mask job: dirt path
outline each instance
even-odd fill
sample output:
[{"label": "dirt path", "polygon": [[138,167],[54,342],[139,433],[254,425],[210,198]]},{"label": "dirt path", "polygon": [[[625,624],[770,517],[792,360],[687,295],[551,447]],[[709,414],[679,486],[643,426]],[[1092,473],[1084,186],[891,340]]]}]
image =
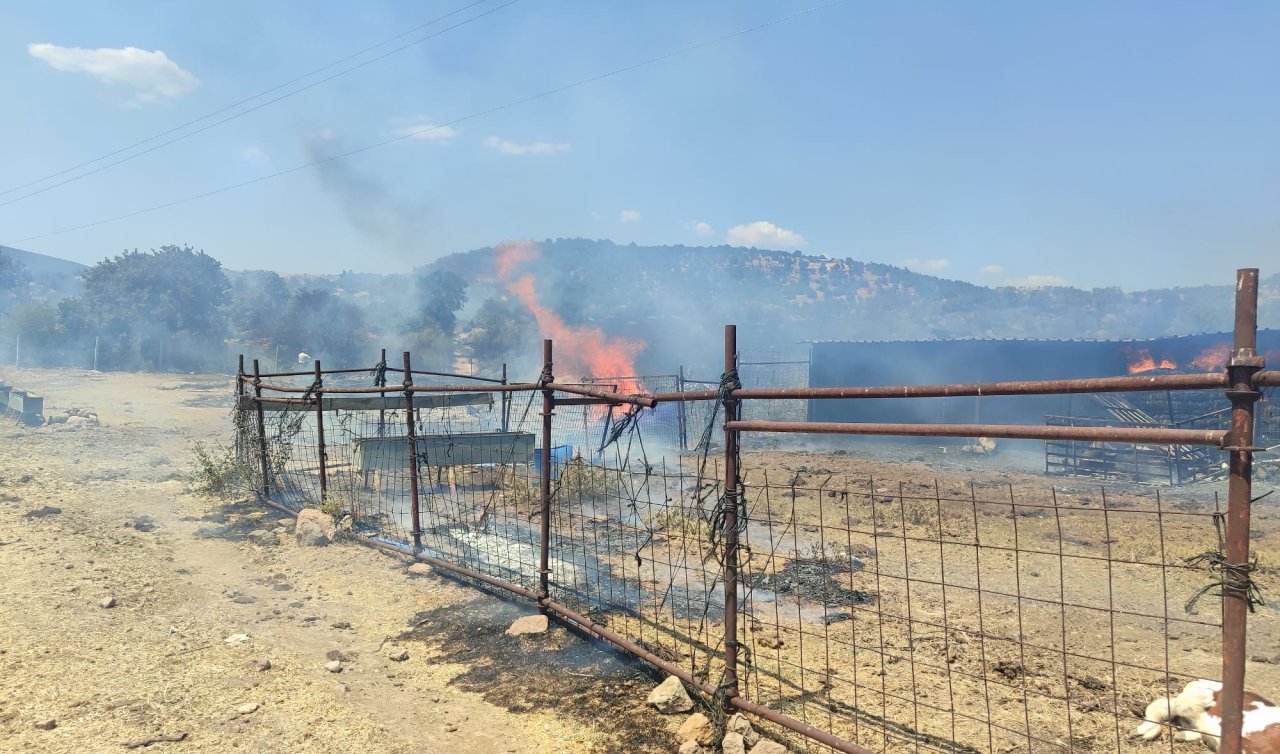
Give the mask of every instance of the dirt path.
[{"label": "dirt path", "polygon": [[[424,629],[422,615],[448,616],[451,606],[475,600],[475,591],[436,577],[408,577],[402,561],[356,545],[301,549],[282,534],[279,545],[263,547],[244,541],[245,532],[281,523],[253,505],[229,506],[188,493],[182,476],[189,470],[191,441],[226,436],[230,379],[168,375],[90,374],[65,370],[24,370],[5,373],[7,382],[45,394],[48,415],[79,406],[95,411],[102,424],[26,429],[7,422],[0,426],[0,677],[0,751],[106,752],[154,741],[148,751],[203,752],[235,751],[526,752],[587,751],[610,736],[545,706],[486,702],[477,687],[450,682],[474,669],[474,664],[454,662],[450,646],[414,639],[407,632]],[[503,637],[500,624],[483,626],[489,644],[565,640],[562,629],[536,639]],[[617,701],[642,717],[643,690]],[[405,648],[409,660],[395,663],[387,656]],[[342,658],[340,674],[324,667],[334,657]],[[252,665],[263,658],[272,666],[263,672]]]}]

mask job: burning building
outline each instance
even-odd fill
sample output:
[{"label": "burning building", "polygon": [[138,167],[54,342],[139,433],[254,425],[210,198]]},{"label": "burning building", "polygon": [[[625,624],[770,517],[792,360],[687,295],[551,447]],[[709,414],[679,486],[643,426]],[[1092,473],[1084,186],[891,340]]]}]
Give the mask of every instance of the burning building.
[{"label": "burning building", "polygon": [[[943,384],[1107,377],[1146,373],[1204,373],[1225,368],[1231,344],[1231,333],[1209,333],[1200,335],[1124,341],[978,339],[941,341],[819,342],[811,343],[810,386],[819,387],[854,385]],[[1160,392],[1123,395],[1066,395],[962,397],[919,400],[879,399],[851,401],[810,401],[807,418],[812,421],[1038,424],[1081,426],[1227,428],[1229,421],[1228,405],[1220,391]],[[1200,448],[1160,448],[1109,443],[1046,443],[1046,472],[1051,473],[1179,483],[1211,476],[1220,468],[1220,454]],[[1258,411],[1258,445],[1268,446],[1280,443],[1280,412],[1266,395]],[[1280,362],[1280,330],[1259,330],[1258,349],[1272,365]]]}]

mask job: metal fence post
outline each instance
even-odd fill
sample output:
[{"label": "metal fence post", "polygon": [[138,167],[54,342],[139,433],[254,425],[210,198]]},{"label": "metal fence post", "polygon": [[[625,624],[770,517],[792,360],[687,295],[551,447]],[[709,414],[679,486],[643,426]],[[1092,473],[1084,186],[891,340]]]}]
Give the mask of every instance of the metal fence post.
[{"label": "metal fence post", "polygon": [[317,440],[317,451],[319,467],[320,503],[323,506],[327,497],[327,458],[324,433],[323,406],[323,383],[321,363],[317,358],[314,362],[315,383],[313,391],[316,408]]},{"label": "metal fence post", "polygon": [[235,424],[236,431],[235,444],[235,455],[238,463],[244,458],[244,434],[241,430],[243,426],[242,418],[242,400],[245,394],[245,359],[243,354],[239,354],[236,377],[236,414],[237,420]]},{"label": "metal fence post", "polygon": [[411,506],[413,547],[415,552],[421,550],[421,525],[419,491],[418,458],[416,447],[416,421],[412,388],[413,384],[410,352],[403,352],[403,383],[406,406],[407,439]]},{"label": "metal fence post", "polygon": [[[544,599],[549,597],[549,561],[551,505],[551,455],[552,421],[555,405],[554,390],[543,389],[542,434],[540,488],[541,511],[539,577],[539,593]],[[540,381],[546,384],[553,382],[553,341],[546,338],[543,342],[543,356],[544,366]]]},{"label": "metal fence post", "polygon": [[[738,605],[738,518],[740,485],[738,465],[739,445],[738,432],[729,428],[729,422],[737,421],[739,400],[726,392],[722,398],[726,425],[724,430],[725,452],[723,523],[724,558],[723,571],[725,602],[725,663],[723,687],[726,701],[739,695],[737,669],[739,652],[737,619]],[[736,325],[725,325],[723,391],[727,384],[736,384],[737,379],[730,376],[736,373],[737,365]]]},{"label": "metal fence post", "polygon": [[[500,396],[501,424],[501,428],[503,432],[509,431],[509,422],[511,395],[508,391],[503,391]],[[502,363],[501,384],[505,386],[508,384],[508,370],[506,362]]]},{"label": "metal fence post", "polygon": [[268,456],[264,409],[261,401],[262,395],[260,369],[258,359],[253,359],[253,365],[255,402],[262,477],[262,494],[265,499],[270,499],[270,465]]},{"label": "metal fence post", "polygon": [[1242,737],[1247,621],[1250,604],[1247,571],[1240,572],[1248,563],[1249,551],[1252,462],[1254,434],[1254,405],[1261,395],[1252,385],[1253,377],[1265,364],[1256,352],[1258,269],[1239,269],[1237,274],[1233,352],[1228,366],[1229,387],[1226,394],[1231,403],[1231,428],[1226,449],[1230,452],[1228,502],[1225,551],[1226,565],[1223,570],[1223,669],[1221,754],[1241,754]]},{"label": "metal fence post", "polygon": [[[687,440],[687,424],[686,401],[678,401],[677,406],[677,417],[679,442],[679,446],[682,451],[688,451]],[[683,365],[680,365],[678,370],[676,392],[682,392],[685,390],[685,377]]]}]

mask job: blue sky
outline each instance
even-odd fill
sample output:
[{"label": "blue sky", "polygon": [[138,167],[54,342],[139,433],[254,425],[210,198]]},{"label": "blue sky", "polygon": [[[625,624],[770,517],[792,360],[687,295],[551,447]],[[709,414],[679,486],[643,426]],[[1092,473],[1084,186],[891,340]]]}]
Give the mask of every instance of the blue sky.
[{"label": "blue sky", "polygon": [[[512,239],[583,236],[641,243],[744,243],[895,264],[976,283],[1143,287],[1230,282],[1236,266],[1280,267],[1280,3],[844,2],[638,69],[342,159],[192,202],[68,233],[46,234],[229,186],[433,124],[445,123],[821,4],[728,1],[615,3],[490,0],[397,44],[492,9],[481,19],[200,134],[61,187],[0,207],[0,243],[89,263],[125,249],[189,242],[237,269],[403,271],[446,254]],[[160,3],[18,0],[0,7],[1,192],[108,153],[294,78],[473,2]],[[1,203],[50,184],[0,195]]]}]

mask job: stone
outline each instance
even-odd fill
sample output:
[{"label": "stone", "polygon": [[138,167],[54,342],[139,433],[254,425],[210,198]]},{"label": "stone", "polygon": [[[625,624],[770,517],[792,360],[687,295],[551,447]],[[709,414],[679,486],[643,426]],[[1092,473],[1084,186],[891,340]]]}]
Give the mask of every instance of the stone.
[{"label": "stone", "polygon": [[703,746],[712,746],[715,742],[717,735],[717,731],[707,716],[701,713],[694,713],[681,725],[677,732],[677,740],[686,741],[692,740]]},{"label": "stone", "polygon": [[406,573],[411,576],[428,576],[432,574],[432,570],[430,566],[425,563],[416,562],[412,564],[406,569]]},{"label": "stone", "polygon": [[660,712],[666,714],[683,713],[692,710],[694,705],[680,679],[674,676],[670,676],[652,691],[646,700],[646,704],[653,706]]},{"label": "stone", "polygon": [[746,744],[744,738],[741,734],[734,732],[726,733],[721,743],[721,747],[723,754],[746,754]]},{"label": "stone", "polygon": [[271,669],[272,665],[269,659],[263,658],[250,659],[246,664],[248,667],[256,671],[263,672]]},{"label": "stone", "polygon": [[57,721],[53,719],[44,719],[34,723],[34,728],[41,730],[54,730],[57,726]]},{"label": "stone", "polygon": [[98,604],[101,608],[108,609],[115,607],[117,603],[113,596],[108,596],[99,600]]},{"label": "stone", "polygon": [[266,529],[255,529],[246,536],[246,540],[260,547],[273,547],[279,545],[279,538],[277,534]]},{"label": "stone", "polygon": [[40,508],[31,510],[24,514],[24,518],[41,518],[49,516],[61,514],[62,510],[55,506],[47,506],[47,505]]},{"label": "stone", "polygon": [[395,662],[403,662],[408,660],[410,655],[407,650],[403,649],[393,652],[388,655],[388,659]]},{"label": "stone", "polygon": [[310,508],[304,508],[298,515],[296,520],[295,533],[297,544],[304,546],[324,546],[329,544],[333,539],[335,528],[333,520],[330,516],[316,509]]},{"label": "stone", "polygon": [[237,713],[243,715],[247,715],[257,711],[261,706],[257,703],[247,703],[237,707]]},{"label": "stone", "polygon": [[706,754],[706,750],[694,740],[683,742],[679,750],[679,754]]},{"label": "stone", "polygon": [[240,633],[230,635],[224,639],[224,643],[230,646],[235,646],[250,641],[250,636]]},{"label": "stone", "polygon": [[548,628],[548,620],[547,616],[539,614],[522,617],[513,622],[506,632],[507,636],[519,636],[545,633]]},{"label": "stone", "polygon": [[726,721],[726,731],[740,735],[743,739],[745,746],[748,747],[754,746],[760,739],[759,735],[754,729],[749,721],[743,713],[736,713]]},{"label": "stone", "polygon": [[332,673],[338,673],[342,672],[343,668],[342,662],[338,660],[333,660],[326,663],[325,668],[328,671]]},{"label": "stone", "polygon": [[768,740],[762,740],[750,749],[749,754],[787,754],[788,751],[786,747],[776,742]]}]

